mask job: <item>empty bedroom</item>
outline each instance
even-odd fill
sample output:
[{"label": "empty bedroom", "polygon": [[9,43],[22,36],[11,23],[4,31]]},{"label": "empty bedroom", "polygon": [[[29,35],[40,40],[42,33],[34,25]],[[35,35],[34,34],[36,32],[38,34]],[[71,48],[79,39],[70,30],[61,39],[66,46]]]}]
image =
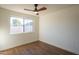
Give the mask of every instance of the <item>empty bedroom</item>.
[{"label": "empty bedroom", "polygon": [[0,55],[78,55],[79,53],[79,5],[77,4],[0,4]]}]

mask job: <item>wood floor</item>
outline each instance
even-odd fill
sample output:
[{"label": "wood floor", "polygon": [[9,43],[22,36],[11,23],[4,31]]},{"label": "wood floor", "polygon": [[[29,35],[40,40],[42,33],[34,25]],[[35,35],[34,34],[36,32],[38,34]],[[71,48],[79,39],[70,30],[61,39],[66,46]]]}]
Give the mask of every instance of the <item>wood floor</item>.
[{"label": "wood floor", "polygon": [[13,48],[9,49],[5,51],[0,52],[1,55],[75,55],[73,53],[66,51],[62,49],[58,48],[54,46],[49,45],[45,43],[38,41],[36,42],[35,42],[28,44],[20,46]]}]

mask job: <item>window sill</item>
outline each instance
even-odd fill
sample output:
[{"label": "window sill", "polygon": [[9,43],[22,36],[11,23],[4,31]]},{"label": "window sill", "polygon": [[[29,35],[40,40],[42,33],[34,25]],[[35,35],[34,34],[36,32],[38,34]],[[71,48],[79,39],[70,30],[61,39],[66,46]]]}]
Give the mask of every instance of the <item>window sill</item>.
[{"label": "window sill", "polygon": [[19,33],[10,33],[10,35],[15,35],[22,34],[26,34],[35,33],[33,32],[23,32]]}]

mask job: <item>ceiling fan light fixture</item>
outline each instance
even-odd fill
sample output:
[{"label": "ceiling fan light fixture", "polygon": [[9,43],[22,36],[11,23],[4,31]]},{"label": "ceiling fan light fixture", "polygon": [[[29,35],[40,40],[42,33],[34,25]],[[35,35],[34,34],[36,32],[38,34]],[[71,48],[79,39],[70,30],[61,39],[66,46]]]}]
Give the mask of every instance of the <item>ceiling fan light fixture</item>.
[{"label": "ceiling fan light fixture", "polygon": [[39,15],[39,13],[37,11],[33,12],[37,15]]},{"label": "ceiling fan light fixture", "polygon": [[39,12],[35,11],[34,13],[37,14]]}]

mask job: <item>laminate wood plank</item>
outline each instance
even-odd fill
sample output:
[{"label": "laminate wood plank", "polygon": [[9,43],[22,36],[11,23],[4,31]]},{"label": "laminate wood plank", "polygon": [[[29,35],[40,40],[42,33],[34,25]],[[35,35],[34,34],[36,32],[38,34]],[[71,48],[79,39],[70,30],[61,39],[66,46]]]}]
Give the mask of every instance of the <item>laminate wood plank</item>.
[{"label": "laminate wood plank", "polygon": [[37,41],[32,43],[24,45],[23,45],[13,48],[0,52],[0,54],[5,55],[75,55],[75,54],[67,51],[54,46],[52,46],[43,42],[39,41]]}]

